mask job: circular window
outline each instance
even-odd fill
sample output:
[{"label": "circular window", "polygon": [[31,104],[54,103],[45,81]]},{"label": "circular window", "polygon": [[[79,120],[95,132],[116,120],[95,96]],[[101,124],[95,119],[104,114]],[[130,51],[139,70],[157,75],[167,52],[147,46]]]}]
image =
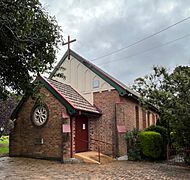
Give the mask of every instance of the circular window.
[{"label": "circular window", "polygon": [[43,106],[36,106],[34,109],[32,116],[32,120],[34,124],[34,125],[38,126],[42,126],[43,125],[47,122],[48,118],[48,111],[47,107]]}]

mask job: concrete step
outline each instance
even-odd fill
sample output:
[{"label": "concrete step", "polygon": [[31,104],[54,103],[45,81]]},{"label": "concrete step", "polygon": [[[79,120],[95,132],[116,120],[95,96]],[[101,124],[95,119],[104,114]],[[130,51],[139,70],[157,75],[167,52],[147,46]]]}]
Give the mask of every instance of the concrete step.
[{"label": "concrete step", "polygon": [[100,163],[99,160],[98,152],[94,151],[89,151],[85,152],[75,153],[74,157],[81,160],[86,163],[100,164],[104,164],[109,163],[114,161],[114,159],[113,158],[108,156],[101,153],[100,154]]}]

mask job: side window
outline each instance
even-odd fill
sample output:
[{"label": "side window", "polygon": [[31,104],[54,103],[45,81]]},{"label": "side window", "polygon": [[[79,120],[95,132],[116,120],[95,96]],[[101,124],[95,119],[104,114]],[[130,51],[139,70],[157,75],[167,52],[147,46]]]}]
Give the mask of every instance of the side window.
[{"label": "side window", "polygon": [[92,84],[93,90],[95,88],[99,88],[100,84],[99,80],[97,79],[93,79]]},{"label": "side window", "polygon": [[155,125],[156,124],[155,119],[155,114],[152,114],[152,123]]},{"label": "side window", "polygon": [[145,110],[141,111],[143,112],[143,129],[147,128],[146,127],[146,111]]},{"label": "side window", "polygon": [[147,119],[148,121],[148,128],[150,125],[150,111],[148,111],[148,115],[147,113],[148,117]]},{"label": "side window", "polygon": [[138,106],[135,106],[135,110],[136,120],[136,128],[139,129],[139,110]]}]

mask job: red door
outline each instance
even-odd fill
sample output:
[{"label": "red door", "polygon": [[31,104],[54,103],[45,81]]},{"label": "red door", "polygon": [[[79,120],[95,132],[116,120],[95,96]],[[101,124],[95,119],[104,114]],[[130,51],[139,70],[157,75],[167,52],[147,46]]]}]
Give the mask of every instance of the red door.
[{"label": "red door", "polygon": [[80,152],[87,151],[88,149],[88,118],[86,116],[82,115],[76,117],[75,126],[76,131],[75,138],[75,150],[76,152]]}]

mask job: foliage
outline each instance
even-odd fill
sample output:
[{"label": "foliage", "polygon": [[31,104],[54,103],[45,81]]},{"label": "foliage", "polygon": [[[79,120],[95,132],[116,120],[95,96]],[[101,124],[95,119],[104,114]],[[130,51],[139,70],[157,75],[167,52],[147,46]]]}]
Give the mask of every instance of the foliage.
[{"label": "foliage", "polygon": [[7,100],[4,100],[0,99],[0,128],[3,128],[3,131],[0,131],[0,138],[2,134],[6,135],[9,134],[9,119],[11,115],[12,111],[13,111],[17,104],[18,99],[17,98],[16,96],[12,95],[10,96],[9,96]]},{"label": "foliage", "polygon": [[173,131],[176,135],[176,141],[179,145],[184,146],[190,146],[190,132],[189,134],[190,125],[189,121],[190,117],[190,67],[186,66],[178,66],[172,72],[168,72],[166,68],[162,67],[153,67],[154,72],[148,76],[141,78],[136,79],[135,83],[133,87],[142,95],[142,104],[145,104],[146,101],[154,105],[159,109],[160,113],[160,118],[159,123],[164,124],[168,131],[168,136],[170,141],[170,132]]},{"label": "foliage", "polygon": [[136,129],[135,129],[131,131],[127,132],[125,138],[127,142],[128,156],[129,160],[137,160],[148,159],[153,160],[158,159],[162,157],[163,147],[163,139],[160,133],[152,131],[155,129],[163,133],[165,129],[162,129],[162,127],[158,127],[150,126],[151,131],[147,131],[147,128],[144,132],[143,130],[142,132]]},{"label": "foliage", "polygon": [[156,122],[156,125],[159,126],[163,127],[167,129],[168,127],[168,121],[167,123],[166,119],[160,119],[158,118]]},{"label": "foliage", "polygon": [[3,154],[7,154],[9,151],[9,136],[2,136],[0,139],[0,155]]},{"label": "foliage", "polygon": [[2,136],[0,139],[0,144],[7,145],[9,144],[9,136]]},{"label": "foliage", "polygon": [[186,159],[184,159],[186,163],[190,165],[190,153],[189,155],[184,158]]},{"label": "foliage", "polygon": [[65,68],[61,66],[60,66],[58,71],[53,75],[53,77],[57,77],[61,78],[65,80],[66,78],[65,74],[63,72],[67,69]]},{"label": "foliage", "polygon": [[31,81],[38,73],[42,73],[52,68],[52,64],[54,63],[55,59],[55,54],[58,48],[59,42],[60,44],[62,40],[62,36],[60,34],[60,28],[57,24],[55,18],[48,15],[48,14],[42,7],[38,0],[1,0],[0,3],[0,67],[0,99],[5,98],[10,91],[14,91],[18,93],[23,93],[31,91]]},{"label": "foliage", "polygon": [[160,136],[161,134],[163,140],[162,153],[162,157],[165,158],[166,158],[166,154],[167,148],[168,138],[167,129],[161,126],[156,125],[152,125],[147,128],[143,130],[146,131],[153,131],[159,133],[160,133]]},{"label": "foliage", "polygon": [[127,147],[128,151],[127,152],[129,161],[130,160],[141,160],[141,152],[140,143],[138,135],[139,131],[138,129],[134,129],[134,130],[127,132],[125,138],[127,142]]},{"label": "foliage", "polygon": [[142,150],[143,155],[148,158],[151,159],[156,159],[160,158],[162,151],[162,147],[163,141],[161,135],[159,133],[151,131],[144,131],[139,133],[140,142]]},{"label": "foliage", "polygon": [[167,129],[161,126],[153,125],[150,126],[143,130],[146,131],[152,131],[160,133],[162,137],[165,144],[167,144]]}]

